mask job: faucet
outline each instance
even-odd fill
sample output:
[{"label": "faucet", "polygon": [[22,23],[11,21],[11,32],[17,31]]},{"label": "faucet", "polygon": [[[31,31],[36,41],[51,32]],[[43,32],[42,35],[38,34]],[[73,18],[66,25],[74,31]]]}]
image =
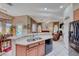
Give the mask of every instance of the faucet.
[{"label": "faucet", "polygon": [[35,40],[35,36],[33,32],[33,42]]}]

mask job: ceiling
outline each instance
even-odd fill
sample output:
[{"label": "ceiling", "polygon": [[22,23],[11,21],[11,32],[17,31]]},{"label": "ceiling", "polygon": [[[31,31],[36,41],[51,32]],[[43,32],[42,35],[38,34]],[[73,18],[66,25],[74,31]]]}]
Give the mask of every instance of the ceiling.
[{"label": "ceiling", "polygon": [[6,3],[0,3],[0,11],[1,11],[13,16],[17,16],[28,15],[36,19],[41,19],[39,20],[48,19],[54,19],[52,20],[56,19],[55,20],[62,18],[60,17],[63,17],[63,13],[65,9],[69,4],[67,3],[14,3],[10,4]]}]

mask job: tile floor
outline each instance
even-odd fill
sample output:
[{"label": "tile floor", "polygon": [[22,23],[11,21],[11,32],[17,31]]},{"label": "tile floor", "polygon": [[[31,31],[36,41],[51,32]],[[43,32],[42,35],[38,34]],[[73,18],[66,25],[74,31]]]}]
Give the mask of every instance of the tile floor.
[{"label": "tile floor", "polygon": [[47,55],[48,56],[68,56],[68,50],[67,50],[63,41],[63,39],[61,39],[57,41],[53,41],[53,48],[52,52]]},{"label": "tile floor", "polygon": [[76,51],[70,47],[69,48],[69,56],[79,56],[79,52]]}]

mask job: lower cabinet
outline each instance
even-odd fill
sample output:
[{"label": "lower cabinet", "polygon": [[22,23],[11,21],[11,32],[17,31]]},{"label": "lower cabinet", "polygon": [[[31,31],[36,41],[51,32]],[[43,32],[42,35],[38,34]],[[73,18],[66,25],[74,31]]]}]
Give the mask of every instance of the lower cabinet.
[{"label": "lower cabinet", "polygon": [[45,55],[45,47],[44,49],[45,45],[46,44],[42,44],[40,45],[39,45],[37,49],[38,49],[38,56],[42,56]]},{"label": "lower cabinet", "polygon": [[16,45],[16,55],[19,56],[41,56],[45,55],[45,41],[41,41],[27,46],[19,45],[20,44]]},{"label": "lower cabinet", "polygon": [[27,50],[26,52],[27,47],[25,46],[20,45],[16,45],[16,56],[26,56]]},{"label": "lower cabinet", "polygon": [[35,48],[31,48],[27,50],[27,56],[37,56],[37,47],[33,47]]}]

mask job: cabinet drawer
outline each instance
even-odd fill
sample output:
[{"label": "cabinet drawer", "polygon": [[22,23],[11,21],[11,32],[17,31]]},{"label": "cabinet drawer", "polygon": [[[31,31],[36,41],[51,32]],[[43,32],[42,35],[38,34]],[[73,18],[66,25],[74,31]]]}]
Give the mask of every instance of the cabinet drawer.
[{"label": "cabinet drawer", "polygon": [[40,44],[45,44],[45,41],[41,41],[41,42],[38,43]]},{"label": "cabinet drawer", "polygon": [[45,55],[45,44],[40,44],[37,49],[38,50],[38,54],[36,55],[41,56]]},{"label": "cabinet drawer", "polygon": [[27,56],[36,56],[37,54],[37,47],[34,47],[27,50]]},{"label": "cabinet drawer", "polygon": [[25,46],[20,45],[16,45],[16,56],[26,56],[27,51],[26,53],[26,51],[27,47]]},{"label": "cabinet drawer", "polygon": [[28,48],[31,48],[36,46],[40,44],[39,43],[35,43],[30,45],[29,44]]}]

